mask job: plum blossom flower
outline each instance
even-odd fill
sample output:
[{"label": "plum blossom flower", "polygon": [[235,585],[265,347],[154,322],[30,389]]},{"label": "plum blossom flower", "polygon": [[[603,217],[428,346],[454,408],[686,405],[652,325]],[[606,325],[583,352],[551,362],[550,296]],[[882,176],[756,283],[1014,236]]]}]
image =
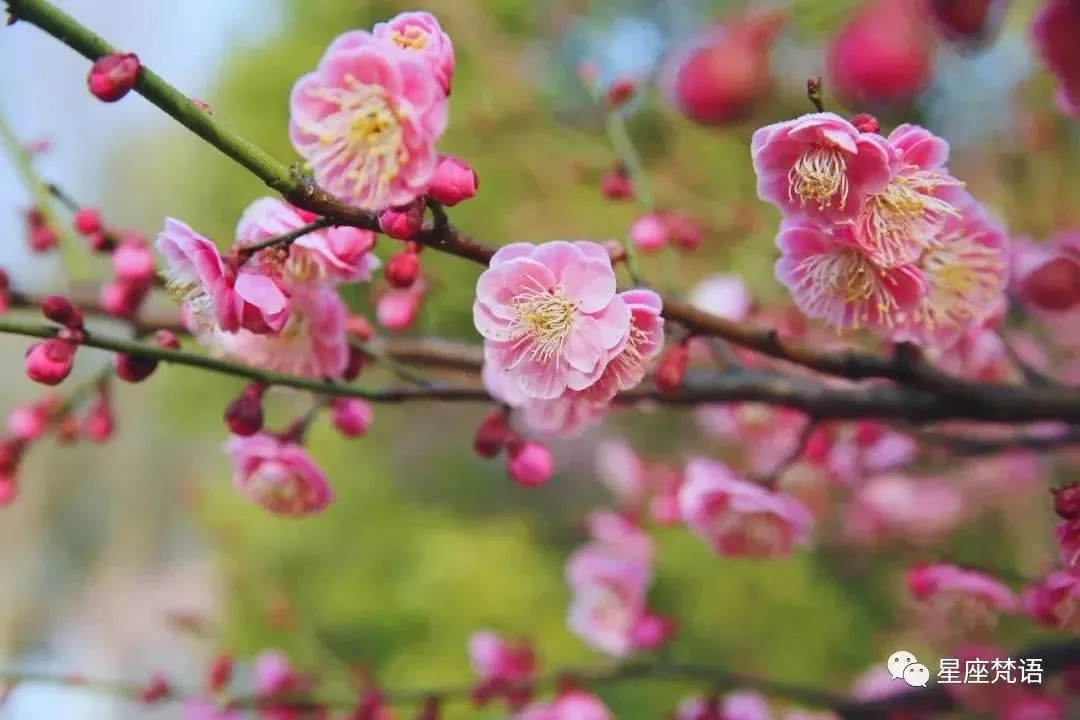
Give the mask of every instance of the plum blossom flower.
[{"label": "plum blossom flower", "polygon": [[947,218],[960,216],[960,210],[953,204],[963,197],[962,183],[951,176],[944,167],[949,155],[949,147],[946,141],[915,125],[905,124],[896,128],[888,137],[889,144],[895,149],[898,163],[896,173],[884,188],[869,197],[857,219],[857,231],[852,234],[858,247],[864,251],[876,265],[886,268],[908,265],[914,262],[935,237]]},{"label": "plum blossom flower", "polygon": [[700,406],[696,412],[696,419],[701,428],[709,435],[738,444],[747,455],[751,470],[756,473],[767,474],[776,469],[797,447],[808,420],[805,414],[792,409],[748,402]]},{"label": "plum blossom flower", "polygon": [[794,547],[808,544],[813,520],[808,510],[793,498],[774,493],[756,484],[740,479],[725,464],[705,458],[693,458],[686,464],[684,481],[678,496],[679,507],[684,521],[689,529],[703,539],[720,555],[762,558],[779,557],[790,554]]},{"label": "plum blossom flower", "polygon": [[805,214],[830,221],[848,221],[862,211],[866,196],[882,191],[896,172],[897,162],[893,148],[879,135],[861,132],[847,120],[833,113],[815,113],[764,127],[754,133],[751,143],[752,160],[757,177],[757,189],[759,197],[775,205],[787,215]]},{"label": "plum blossom flower", "polygon": [[484,340],[485,361],[499,370],[527,396],[538,399],[555,399],[569,390],[585,390],[600,379],[610,358],[624,347],[630,335],[631,310],[616,290],[616,278],[606,248],[596,243],[554,241],[539,246],[520,242],[502,247],[477,281],[477,295],[473,308],[474,323]]},{"label": "plum blossom flower", "polygon": [[998,312],[1008,284],[1009,258],[1008,254],[1009,240],[1007,234],[977,203],[972,202],[963,207],[961,215],[947,217],[939,233],[931,242],[919,261],[919,267],[926,282],[927,290],[903,323],[897,326],[892,334],[892,339],[909,341],[937,353],[952,347],[968,328],[980,325]]},{"label": "plum blossom flower", "polygon": [[818,319],[839,330],[867,328],[885,332],[897,326],[916,308],[926,293],[927,284],[922,271],[912,264],[885,269],[876,266],[853,242],[854,233],[849,226],[829,228],[798,220],[786,220],[782,222],[775,242],[781,253],[775,267],[775,278],[788,289],[797,308],[808,317]]},{"label": "plum blossom flower", "polygon": [[908,572],[907,585],[917,609],[928,616],[929,620],[951,630],[962,629],[977,630],[992,627],[999,613],[1013,613],[1019,610],[1019,600],[1010,589],[995,579],[983,573],[945,564],[917,566]]},{"label": "plum blossom flower", "polygon": [[652,539],[636,524],[620,514],[608,511],[595,511],[586,516],[586,528],[592,540],[590,547],[609,548],[613,554],[634,559],[646,565],[652,564],[655,551]]},{"label": "plum blossom flower", "polygon": [[691,289],[688,300],[694,307],[731,320],[740,321],[749,316],[753,305],[753,299],[742,278],[737,275],[713,275],[704,279]]},{"label": "plum blossom flower", "polygon": [[311,168],[316,183],[343,202],[364,210],[377,211],[393,206],[403,206],[424,195],[439,161],[435,145],[448,125],[448,110],[445,92],[429,66],[424,55],[392,45],[360,29],[343,33],[330,44],[314,71],[301,77],[291,91],[289,136],[294,147]]},{"label": "plum blossom flower", "polygon": [[536,657],[530,645],[524,642],[510,642],[494,631],[485,629],[474,632],[468,640],[467,651],[471,667],[480,682],[474,691],[474,697],[482,701],[504,694],[512,704],[521,705],[528,701],[532,693],[524,683],[534,677],[537,669]]},{"label": "plum blossom flower", "polygon": [[442,29],[437,19],[428,12],[411,11],[401,13],[389,20],[375,25],[372,32],[374,37],[404,50],[416,53],[425,61],[446,95],[450,94],[455,65],[455,53],[451,39]]},{"label": "plum blossom flower", "polygon": [[918,443],[910,436],[896,431],[883,424],[869,421],[831,427],[828,450],[824,459],[825,466],[834,480],[849,486],[864,480],[867,476],[902,466],[914,460],[918,453]]},{"label": "plum blossom flower", "polygon": [[542,703],[536,703],[524,708],[514,716],[513,720],[610,720],[614,717],[611,712],[601,700],[590,694],[575,690],[561,695],[552,702]]},{"label": "plum blossom flower", "polygon": [[[288,249],[274,248],[256,253],[248,263],[265,266],[268,274],[282,276],[286,282],[293,284],[328,281],[346,282],[370,280],[374,271],[379,268],[379,260],[371,252],[375,244],[375,232],[349,227],[332,227],[308,233],[294,240]],[[309,222],[308,217],[291,205],[277,198],[263,197],[254,201],[246,208],[239,221],[236,232],[236,243],[241,248],[254,246],[273,237],[298,230]]]},{"label": "plum blossom flower", "polygon": [[288,303],[289,319],[279,333],[272,335],[261,335],[242,330],[234,333],[216,332],[198,339],[217,353],[253,366],[280,373],[323,379],[340,380],[348,365],[350,353],[347,334],[348,308],[334,288],[328,285],[318,285],[297,290]]},{"label": "plum blossom flower", "polygon": [[[265,651],[256,658],[253,675],[253,688],[255,697],[265,700],[288,697],[293,698],[309,691],[312,687],[309,679],[299,675],[282,653],[275,651]],[[301,720],[305,713],[301,709],[269,706],[259,708],[259,716],[261,720]]]},{"label": "plum blossom flower", "polygon": [[897,539],[916,545],[929,545],[940,540],[955,528],[965,516],[965,501],[961,489],[948,479],[930,478],[916,478],[896,472],[877,474],[857,487],[853,500],[844,513],[844,530],[852,539],[871,546],[884,538]]},{"label": "plum blossom flower", "polygon": [[640,384],[644,378],[648,363],[658,355],[663,348],[664,336],[664,320],[661,316],[662,300],[658,294],[650,290],[634,289],[618,294],[630,311],[630,327],[629,336],[619,352],[609,360],[598,380],[582,393],[600,404],[606,405],[618,392],[632,389]]},{"label": "plum blossom flower", "polygon": [[1070,572],[1056,571],[1047,576],[1044,580],[1025,589],[1022,598],[1024,611],[1041,625],[1053,630],[1080,631],[1080,577]]},{"label": "plum blossom flower", "polygon": [[156,248],[169,265],[164,273],[165,287],[170,296],[181,305],[195,332],[204,332],[217,328],[227,332],[235,332],[242,328],[254,333],[266,334],[279,331],[288,319],[287,296],[273,279],[254,268],[237,271],[224,260],[213,243],[179,220],[166,217],[164,229],[157,237]]},{"label": "plum blossom flower", "polygon": [[637,558],[614,553],[608,548],[590,544],[576,550],[567,561],[567,582],[573,594],[567,620],[567,627],[592,647],[613,657],[624,657],[635,651],[635,630],[640,622],[646,618],[646,594],[651,581],[651,567]]},{"label": "plum blossom flower", "polygon": [[1054,75],[1059,84],[1055,99],[1062,112],[1072,117],[1080,117],[1080,69],[1075,39],[1080,31],[1080,7],[1072,0],[1045,0],[1032,23],[1031,32],[1035,47],[1040,57]]},{"label": "plum blossom flower", "polygon": [[225,447],[226,453],[231,456],[234,466],[234,484],[243,495],[262,506],[276,516],[300,517],[320,512],[331,504],[333,494],[325,475],[309,456],[302,446],[265,433],[259,433],[246,437],[232,437]]}]

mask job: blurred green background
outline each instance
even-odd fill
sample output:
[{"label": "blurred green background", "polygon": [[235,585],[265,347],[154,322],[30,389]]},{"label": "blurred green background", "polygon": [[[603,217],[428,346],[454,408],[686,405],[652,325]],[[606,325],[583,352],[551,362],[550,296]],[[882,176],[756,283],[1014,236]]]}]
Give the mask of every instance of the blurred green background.
[{"label": "blurred green background", "polygon": [[[483,627],[536,638],[544,667],[603,661],[565,630],[564,559],[581,538],[582,513],[608,501],[593,472],[593,448],[602,435],[628,435],[643,453],[670,460],[723,450],[699,438],[688,413],[664,411],[609,419],[602,432],[556,445],[558,477],[544,489],[525,491],[507,481],[501,462],[480,462],[470,451],[471,435],[484,409],[470,406],[377,407],[375,429],[363,440],[346,442],[320,423],[310,449],[331,477],[339,501],[317,519],[289,521],[272,517],[233,494],[226,459],[215,451],[224,434],[220,412],[239,384],[174,368],[153,379],[152,398],[120,416],[121,427],[154,422],[158,454],[130,465],[116,500],[141,520],[117,536],[118,556],[168,556],[176,503],[186,499],[222,578],[225,600],[210,641],[246,657],[273,646],[344,692],[348,665],[368,665],[387,686],[405,689],[468,683],[465,644],[470,632]],[[556,119],[554,100],[580,91],[569,72],[542,86],[525,51],[553,40],[550,17],[585,6],[517,0],[432,0],[421,7],[437,14],[458,49],[451,126],[440,148],[470,161],[480,176],[481,194],[451,212],[455,223],[493,244],[561,238],[598,240],[621,235],[637,213],[632,204],[605,202],[596,183],[614,160],[603,134],[589,123]],[[719,560],[700,542],[675,529],[660,534],[659,569],[651,605],[681,622],[672,658],[843,691],[855,676],[888,656],[902,626],[893,600],[904,553],[892,550],[861,559],[840,548],[769,564]],[[780,298],[771,274],[774,213],[756,200],[747,144],[753,128],[809,110],[795,76],[745,122],[713,130],[695,126],[651,98],[630,120],[661,206],[688,212],[708,227],[704,250],[691,256],[668,253],[645,261],[646,277],[665,290],[681,291],[710,273],[739,271],[762,300]],[[295,160],[285,133],[288,91],[296,78],[314,65],[328,42],[343,30],[365,26],[417,5],[389,0],[282,0],[283,19],[274,37],[234,48],[207,102],[224,122],[286,163]],[[107,183],[122,220],[151,232],[161,225],[160,207],[208,235],[228,243],[241,210],[266,189],[221,155],[177,128],[124,142]],[[1063,204],[1052,152],[1034,155],[1025,145],[973,142],[956,154],[957,173],[1022,232],[1041,234],[1060,223]],[[474,340],[470,310],[476,266],[428,252],[423,260],[432,280],[431,298],[413,332]],[[1042,550],[1041,540],[1018,540],[1012,524],[992,518],[961,534],[951,555],[1008,567]],[[660,718],[692,687],[644,682],[599,690],[618,718]],[[850,0],[796,0],[790,34],[804,45],[818,42],[858,4]],[[1038,77],[1025,91],[1045,110],[1048,89]],[[1032,3],[1018,3],[1009,25],[1023,29]],[[499,716],[455,707],[447,718]],[[360,312],[371,308],[371,297],[358,293],[349,298]],[[161,465],[161,483],[148,494],[144,486],[155,483],[154,463]],[[275,418],[285,421],[292,401],[284,399]],[[1027,517],[1030,536],[1045,518]],[[918,121],[919,109],[905,108],[901,116]],[[99,502],[96,491],[83,493],[83,502]],[[365,377],[374,384],[383,378],[375,368]],[[380,240],[383,258],[394,247]]]}]

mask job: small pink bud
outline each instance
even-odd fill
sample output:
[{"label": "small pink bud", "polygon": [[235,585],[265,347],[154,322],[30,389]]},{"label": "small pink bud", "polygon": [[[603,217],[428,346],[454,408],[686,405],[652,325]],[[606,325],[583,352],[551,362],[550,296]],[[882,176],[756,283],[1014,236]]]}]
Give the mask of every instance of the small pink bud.
[{"label": "small pink bud", "polygon": [[145,244],[136,242],[123,242],[112,252],[112,265],[116,278],[123,281],[137,284],[150,282],[154,276],[154,258],[149,247]]},{"label": "small pink bud", "polygon": [[410,290],[396,290],[385,294],[378,299],[376,305],[376,318],[380,325],[388,330],[399,331],[407,329],[415,322],[420,306],[420,297]]},{"label": "small pink bud", "polygon": [[166,680],[161,674],[155,673],[139,694],[139,700],[145,704],[154,704],[163,700],[169,697],[171,693],[171,689]]},{"label": "small pink bud", "polygon": [[1069,521],[1080,519],[1080,484],[1076,483],[1072,483],[1050,489],[1053,496],[1055,513],[1064,520]]},{"label": "small pink bud", "polygon": [[52,386],[58,385],[71,373],[75,357],[76,347],[70,343],[60,339],[54,338],[36,343],[27,350],[25,364],[27,376],[32,380],[39,383]]},{"label": "small pink bud", "polygon": [[14,475],[0,474],[0,508],[10,506],[16,498],[18,489],[16,477]]},{"label": "small pink bud", "polygon": [[264,425],[263,397],[265,390],[259,383],[252,383],[244,388],[230,403],[227,407],[224,414],[224,421],[234,435],[245,437],[253,435],[261,431]]},{"label": "small pink bud", "polygon": [[489,459],[496,457],[506,445],[508,437],[508,431],[505,414],[502,410],[492,410],[484,419],[479,426],[474,437],[473,449],[479,457]]},{"label": "small pink bud", "polygon": [[431,181],[428,191],[428,197],[447,207],[456,205],[475,196],[478,189],[478,178],[474,170],[461,159],[451,155],[441,155],[439,162]]},{"label": "small pink bud", "polygon": [[165,349],[177,350],[180,349],[180,342],[176,335],[173,331],[166,329],[161,329],[155,332],[155,342],[158,347]]},{"label": "small pink bud", "polygon": [[1032,305],[1043,310],[1059,312],[1071,309],[1080,303],[1080,262],[1070,257],[1058,257],[1048,261],[1033,271],[1023,282],[1020,295]]},{"label": "small pink bud", "polygon": [[417,253],[406,250],[392,255],[387,261],[385,268],[385,278],[391,286],[398,289],[407,289],[413,286],[419,276],[419,257]]},{"label": "small pink bud", "polygon": [[412,240],[422,230],[426,205],[421,199],[402,207],[395,207],[382,210],[378,212],[378,220],[381,231],[389,237],[404,241]]},{"label": "small pink bud", "polygon": [[649,213],[638,218],[630,227],[629,236],[635,247],[642,253],[649,253],[657,251],[665,247],[669,239],[669,234],[667,226],[662,216],[657,213]]},{"label": "small pink bud", "polygon": [[607,89],[604,95],[604,102],[609,109],[617,109],[622,107],[632,100],[635,96],[637,92],[637,87],[633,80],[629,79],[620,79],[610,85]]},{"label": "small pink bud", "polygon": [[876,117],[868,113],[859,113],[851,118],[851,122],[860,132],[874,134],[880,133],[880,124]]},{"label": "small pink bud", "polygon": [[30,443],[42,437],[48,428],[49,415],[45,408],[38,405],[21,405],[14,408],[9,414],[7,420],[7,428],[13,438],[24,443]]},{"label": "small pink bud", "polygon": [[28,244],[31,251],[38,254],[47,252],[56,248],[59,244],[59,235],[49,224],[41,223],[30,228],[28,232],[27,239]]},{"label": "small pink bud", "polygon": [[85,236],[100,232],[102,228],[101,225],[100,215],[97,209],[89,207],[84,207],[76,211],[74,215],[73,222],[76,231]]},{"label": "small pink bud", "polygon": [[227,687],[231,681],[234,667],[234,662],[232,656],[227,653],[221,653],[214,658],[209,667],[207,673],[206,685],[209,692],[215,694],[223,692]]},{"label": "small pink bud", "polygon": [[699,224],[680,213],[669,213],[664,216],[664,221],[671,241],[677,248],[687,251],[694,251],[700,248],[703,242],[703,233]]},{"label": "small pink bud", "polygon": [[152,357],[126,354],[116,354],[114,358],[114,370],[117,377],[127,382],[138,383],[145,380],[154,373],[158,365],[158,360]]},{"label": "small pink bud", "polygon": [[367,433],[373,422],[373,409],[367,402],[358,398],[335,398],[331,404],[331,420],[336,430],[344,436],[353,438],[362,437]]},{"label": "small pink bud", "polygon": [[633,186],[629,176],[624,167],[619,165],[604,175],[600,183],[600,187],[604,197],[610,200],[624,200],[633,197]]},{"label": "small pink bud", "polygon": [[152,285],[147,283],[137,283],[116,279],[103,284],[99,298],[103,309],[112,316],[125,319],[133,318],[138,312],[141,305],[146,298]]},{"label": "small pink bud", "polygon": [[653,650],[661,646],[671,638],[675,631],[675,625],[672,620],[654,615],[646,615],[639,619],[632,631],[634,646],[640,650]]},{"label": "small pink bud", "polygon": [[347,330],[354,338],[361,342],[365,342],[371,339],[374,335],[374,329],[368,319],[361,315],[354,315],[349,317],[346,324]]},{"label": "small pink bud", "polygon": [[510,449],[507,465],[507,470],[512,480],[525,487],[537,487],[546,483],[551,479],[554,469],[553,459],[550,450],[543,445],[535,442],[525,442],[518,447]]},{"label": "small pink bud", "polygon": [[664,392],[672,392],[682,387],[689,362],[689,346],[685,343],[679,343],[669,347],[661,356],[654,373],[654,382],[658,389]]},{"label": "small pink bud", "polygon": [[140,61],[134,53],[114,53],[100,58],[92,65],[87,78],[88,88],[93,95],[103,102],[116,102],[122,98],[134,88],[140,69]]},{"label": "small pink bud", "polygon": [[42,303],[42,314],[51,321],[73,330],[83,329],[84,319],[81,312],[68,298],[57,295],[52,295],[45,298]]},{"label": "small pink bud", "polygon": [[102,444],[111,439],[115,430],[115,419],[107,392],[103,387],[97,394],[95,399],[83,421],[81,431],[82,436],[94,443]]},{"label": "small pink bud", "polygon": [[350,345],[348,361],[345,369],[342,375],[343,380],[347,382],[351,382],[357,379],[366,365],[367,361],[367,357],[361,349]]},{"label": "small pink bud", "polygon": [[209,104],[202,100],[193,97],[192,101],[199,109],[207,114],[212,114],[212,110]]}]

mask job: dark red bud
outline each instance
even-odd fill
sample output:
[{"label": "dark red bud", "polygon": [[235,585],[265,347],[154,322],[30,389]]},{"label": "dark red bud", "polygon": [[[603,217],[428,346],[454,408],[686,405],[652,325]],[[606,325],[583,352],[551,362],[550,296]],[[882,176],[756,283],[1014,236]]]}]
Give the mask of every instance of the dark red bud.
[{"label": "dark red bud", "polygon": [[388,259],[385,269],[385,277],[391,286],[398,289],[408,289],[414,285],[419,276],[420,265],[418,253],[406,251],[395,254]]},{"label": "dark red bud", "polygon": [[80,310],[67,298],[57,295],[52,295],[45,298],[42,302],[42,311],[44,316],[51,321],[74,330],[83,329],[84,319]]},{"label": "dark red bud", "polygon": [[689,362],[689,346],[685,343],[679,343],[669,347],[660,358],[654,374],[654,382],[657,388],[663,392],[673,392],[682,387]]},{"label": "dark red bud", "polygon": [[258,383],[253,383],[243,389],[237,397],[233,399],[227,407],[224,414],[224,421],[234,435],[245,437],[253,435],[261,431],[264,425],[264,413],[262,400],[265,389]]},{"label": "dark red bud", "polygon": [[89,90],[96,97],[104,102],[115,102],[121,99],[134,88],[140,69],[140,60],[134,53],[113,53],[97,60],[90,69],[87,80]]},{"label": "dark red bud", "polygon": [[505,414],[502,410],[494,410],[487,415],[478,427],[474,439],[473,449],[479,457],[489,459],[496,457],[506,445],[508,438],[508,431]]},{"label": "dark red bud", "polygon": [[1057,487],[1051,489],[1054,502],[1054,509],[1058,516],[1065,520],[1070,521],[1080,519],[1080,483],[1075,482]]},{"label": "dark red bud", "polygon": [[156,369],[159,361],[155,358],[137,355],[117,354],[114,359],[114,369],[117,377],[127,382],[134,383],[142,382],[152,375]]}]

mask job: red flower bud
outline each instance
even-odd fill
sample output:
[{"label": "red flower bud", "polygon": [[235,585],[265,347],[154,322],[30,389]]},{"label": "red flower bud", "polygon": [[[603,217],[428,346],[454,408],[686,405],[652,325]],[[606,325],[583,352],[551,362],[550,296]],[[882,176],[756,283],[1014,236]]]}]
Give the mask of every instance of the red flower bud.
[{"label": "red flower bud", "polygon": [[880,132],[880,124],[876,117],[868,113],[859,113],[851,118],[851,123],[861,132],[866,133],[875,134]]},{"label": "red flower bud", "polygon": [[553,475],[554,465],[552,454],[548,448],[536,442],[527,442],[510,448],[508,454],[507,471],[512,480],[525,487],[537,487],[547,483]]},{"label": "red flower bud", "polygon": [[1075,307],[1080,301],[1080,262],[1070,257],[1061,256],[1047,261],[1028,275],[1023,282],[1020,293],[1025,300],[1037,308],[1049,311],[1064,311]]},{"label": "red flower bud", "polygon": [[164,677],[160,674],[154,674],[139,695],[140,701],[146,704],[153,704],[170,697],[171,689]]},{"label": "red flower bud", "polygon": [[180,350],[180,343],[176,335],[173,331],[165,329],[160,329],[155,334],[155,342],[157,346],[165,349]]},{"label": "red flower bud", "polygon": [[354,346],[350,346],[349,353],[348,362],[342,376],[343,380],[347,382],[352,382],[360,375],[367,362],[367,358],[363,351],[359,348]]},{"label": "red flower bud", "polygon": [[103,388],[98,392],[94,402],[83,419],[81,431],[82,436],[95,443],[105,443],[113,436],[115,429],[115,418],[112,410],[107,391]]},{"label": "red flower bud", "polygon": [[461,159],[451,155],[442,155],[431,181],[428,191],[428,196],[442,205],[453,206],[471,198],[476,195],[478,188],[478,178],[474,170]]},{"label": "red flower bud", "polygon": [[419,234],[423,226],[425,207],[424,201],[418,200],[403,207],[390,208],[379,211],[378,220],[381,231],[389,237],[400,240],[407,241]]},{"label": "red flower bud", "polygon": [[227,687],[232,679],[234,664],[232,656],[227,653],[221,653],[215,657],[208,668],[206,681],[207,689],[210,693],[217,694],[223,692]]},{"label": "red flower bud", "polygon": [[75,228],[81,235],[88,236],[101,231],[100,213],[94,208],[86,207],[78,210],[74,213],[73,223]]},{"label": "red flower bud", "polygon": [[87,78],[88,88],[93,95],[103,102],[116,102],[122,98],[134,88],[140,69],[140,61],[134,53],[114,53],[98,59],[92,66]]},{"label": "red flower bud", "polygon": [[504,448],[508,438],[506,416],[502,410],[494,410],[487,415],[479,426],[474,437],[473,448],[479,457],[489,459],[496,457]]},{"label": "red flower bud", "polygon": [[224,421],[233,434],[244,437],[253,435],[261,431],[264,425],[264,415],[262,399],[265,389],[258,383],[252,383],[243,389],[237,397],[233,399],[227,407],[224,414]]},{"label": "red flower bud", "polygon": [[117,354],[114,358],[114,370],[117,377],[127,382],[134,383],[141,382],[153,374],[158,365],[158,359],[145,356],[122,354]]},{"label": "red flower bud", "polygon": [[364,436],[370,428],[373,422],[373,410],[369,404],[360,398],[334,398],[331,403],[331,420],[338,432],[347,437],[355,438]]},{"label": "red flower bud", "polygon": [[1071,521],[1080,519],[1080,484],[1075,482],[1050,489],[1053,496],[1055,513],[1064,520]]},{"label": "red flower bud", "polygon": [[385,277],[390,285],[399,289],[408,289],[414,285],[419,275],[419,258],[417,253],[406,250],[395,254],[388,259],[385,269]]},{"label": "red flower bud", "polygon": [[68,298],[57,295],[52,295],[45,298],[42,303],[42,313],[49,320],[73,330],[81,330],[84,325],[84,319],[81,312]]},{"label": "red flower bud", "polygon": [[36,343],[29,348],[26,354],[26,361],[25,365],[27,376],[32,380],[39,383],[52,386],[59,384],[69,375],[73,367],[76,347],[67,341],[54,338]]},{"label": "red flower bud", "polygon": [[689,360],[689,349],[687,344],[681,343],[671,346],[664,352],[659,361],[654,374],[654,382],[658,389],[664,392],[672,392],[682,387]]},{"label": "red flower bud", "polygon": [[601,191],[605,198],[612,200],[623,200],[633,197],[633,185],[625,168],[619,165],[604,175],[600,183]]}]

